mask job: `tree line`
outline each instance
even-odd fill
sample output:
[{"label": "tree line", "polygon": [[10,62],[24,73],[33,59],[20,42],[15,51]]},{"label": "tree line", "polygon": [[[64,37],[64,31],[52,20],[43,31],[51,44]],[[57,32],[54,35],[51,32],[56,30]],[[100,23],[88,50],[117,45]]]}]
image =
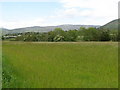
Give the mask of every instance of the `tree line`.
[{"label": "tree line", "polygon": [[41,33],[37,32],[30,32],[15,34],[10,34],[7,36],[12,35],[17,37],[11,38],[13,39],[2,37],[3,40],[7,39],[17,41],[32,41],[45,42],[43,41],[47,42],[45,41],[50,42],[68,42],[83,41],[119,41],[120,39],[119,32],[116,30],[111,30],[96,28],[86,28],[82,27],[78,30],[73,30],[65,31],[60,28],[56,28],[55,30],[48,32]]}]

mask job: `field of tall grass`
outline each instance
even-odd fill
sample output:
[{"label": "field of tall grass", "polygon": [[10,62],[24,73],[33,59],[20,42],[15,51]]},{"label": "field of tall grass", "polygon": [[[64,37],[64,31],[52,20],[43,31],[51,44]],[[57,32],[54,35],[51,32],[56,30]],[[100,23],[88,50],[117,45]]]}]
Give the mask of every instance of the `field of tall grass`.
[{"label": "field of tall grass", "polygon": [[3,83],[3,88],[117,88],[118,86],[118,44],[115,42],[86,42],[66,43],[62,42],[56,43],[48,43],[46,42],[42,43],[22,42],[3,42],[3,80],[2,85]]}]

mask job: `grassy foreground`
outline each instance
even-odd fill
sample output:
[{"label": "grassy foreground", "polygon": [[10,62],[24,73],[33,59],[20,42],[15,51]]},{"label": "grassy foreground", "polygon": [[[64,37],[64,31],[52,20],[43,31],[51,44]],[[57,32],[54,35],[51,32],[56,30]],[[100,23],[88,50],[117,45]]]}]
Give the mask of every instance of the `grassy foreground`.
[{"label": "grassy foreground", "polygon": [[3,42],[3,87],[16,88],[14,87],[25,88],[76,88],[113,88],[118,87],[118,48],[117,43],[109,42],[83,42],[77,43],[79,42],[73,43],[38,43],[12,42]]}]

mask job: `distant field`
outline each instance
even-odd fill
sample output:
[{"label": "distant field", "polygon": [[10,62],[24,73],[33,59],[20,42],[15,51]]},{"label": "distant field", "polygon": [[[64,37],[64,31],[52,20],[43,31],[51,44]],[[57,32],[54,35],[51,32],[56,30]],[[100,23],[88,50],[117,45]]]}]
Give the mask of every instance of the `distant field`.
[{"label": "distant field", "polygon": [[15,42],[3,42],[3,87],[16,88],[14,87],[25,88],[76,88],[113,88],[118,87],[118,47],[116,42],[90,42],[62,43],[49,43],[43,42],[45,43]]}]

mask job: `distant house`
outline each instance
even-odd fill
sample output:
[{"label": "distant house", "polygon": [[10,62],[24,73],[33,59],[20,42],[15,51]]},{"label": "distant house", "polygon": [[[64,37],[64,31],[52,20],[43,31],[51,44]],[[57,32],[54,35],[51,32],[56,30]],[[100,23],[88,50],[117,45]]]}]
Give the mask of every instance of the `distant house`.
[{"label": "distant house", "polygon": [[18,36],[2,36],[5,38],[16,38]]}]

